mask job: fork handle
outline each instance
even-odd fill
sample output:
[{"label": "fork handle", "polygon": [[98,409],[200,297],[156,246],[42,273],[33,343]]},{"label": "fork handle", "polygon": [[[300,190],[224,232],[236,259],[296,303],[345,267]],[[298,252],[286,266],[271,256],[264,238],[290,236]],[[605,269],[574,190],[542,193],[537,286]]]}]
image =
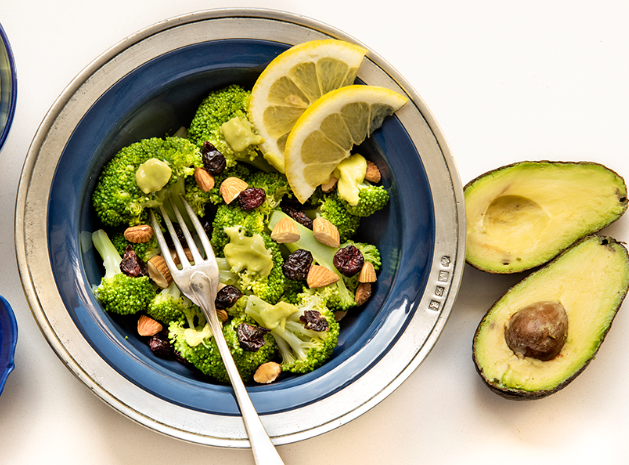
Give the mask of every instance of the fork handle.
[{"label": "fork handle", "polygon": [[209,297],[216,294],[215,290],[211,293],[211,282],[205,273],[197,272],[191,275],[190,286],[199,305],[203,310],[207,318],[232,385],[248,436],[256,465],[280,465],[284,464],[266,431],[254,407],[234,362],[230,351],[222,332],[222,326],[218,319],[214,301]]}]

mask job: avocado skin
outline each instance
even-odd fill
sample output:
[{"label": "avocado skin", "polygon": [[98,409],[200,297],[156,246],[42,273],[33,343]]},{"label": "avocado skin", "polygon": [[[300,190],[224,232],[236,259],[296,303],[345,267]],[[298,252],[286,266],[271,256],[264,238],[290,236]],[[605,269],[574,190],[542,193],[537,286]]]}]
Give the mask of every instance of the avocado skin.
[{"label": "avocado skin", "polygon": [[629,201],[627,198],[627,187],[623,177],[613,170],[600,163],[592,162],[581,162],[538,160],[540,161],[521,161],[506,165],[500,167],[486,172],[473,179],[464,186],[463,190],[466,194],[468,189],[481,179],[498,172],[522,165],[531,164],[542,165],[560,165],[564,166],[575,165],[583,165],[603,168],[618,178],[622,183],[624,187],[624,198],[621,198],[622,204],[622,209],[616,216],[611,216],[608,221],[586,231],[579,237],[575,238],[572,242],[565,244],[563,248],[557,249],[555,254],[547,259],[534,264],[530,266],[505,269],[497,269],[481,265],[470,259],[466,255],[466,262],[471,266],[481,271],[496,274],[512,274],[530,270],[544,265],[578,242],[579,240],[588,235],[594,234],[618,220],[627,210],[629,206]]},{"label": "avocado skin", "polygon": [[485,374],[476,356],[478,337],[484,322],[496,305],[510,292],[515,288],[526,282],[529,278],[541,270],[550,266],[570,250],[581,243],[594,238],[598,238],[600,245],[612,245],[617,244],[624,253],[628,263],[629,261],[629,253],[622,243],[609,236],[588,235],[577,242],[540,268],[509,289],[490,308],[481,320],[474,334],[472,349],[472,358],[477,372],[480,376],[486,386],[493,392],[504,398],[511,400],[534,400],[544,398],[561,390],[569,384],[587,368],[591,362],[596,356],[602,345],[627,294],[628,289],[626,286],[619,296],[617,305],[614,309],[610,309],[610,313],[614,313],[609,324],[601,335],[598,345],[587,361],[576,371],[568,378],[551,389],[533,391],[529,391],[518,389],[500,387],[493,383]]}]

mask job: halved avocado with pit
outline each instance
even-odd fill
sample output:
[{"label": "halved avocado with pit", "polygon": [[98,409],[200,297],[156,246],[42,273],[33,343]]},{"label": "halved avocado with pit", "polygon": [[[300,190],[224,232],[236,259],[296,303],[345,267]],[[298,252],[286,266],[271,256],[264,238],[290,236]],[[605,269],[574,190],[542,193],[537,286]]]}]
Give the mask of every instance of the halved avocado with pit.
[{"label": "halved avocado with pit", "polygon": [[466,260],[473,266],[481,270],[496,273],[512,273],[524,271],[546,263],[581,238],[598,231],[618,219],[627,209],[627,188],[622,177],[601,164],[580,162],[544,162],[522,162],[506,166],[485,174],[468,183],[464,189],[467,221]]},{"label": "halved avocado with pit", "polygon": [[494,304],[479,324],[474,337],[473,356],[478,373],[492,390],[508,398],[521,399],[532,399],[544,397],[563,388],[582,372],[598,351],[627,292],[629,285],[629,256],[625,247],[612,238],[593,235],[586,237],[548,264],[533,273],[512,288]]}]

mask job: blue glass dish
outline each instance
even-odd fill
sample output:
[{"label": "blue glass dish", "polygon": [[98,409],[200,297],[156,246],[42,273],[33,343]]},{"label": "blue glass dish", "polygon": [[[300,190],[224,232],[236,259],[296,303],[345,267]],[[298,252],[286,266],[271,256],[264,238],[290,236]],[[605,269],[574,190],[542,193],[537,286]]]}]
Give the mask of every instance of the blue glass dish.
[{"label": "blue glass dish", "polygon": [[[100,258],[89,246],[89,233],[101,227],[91,208],[91,196],[103,166],[120,148],[146,137],[161,136],[188,125],[198,105],[209,91],[234,83],[250,88],[266,64],[289,46],[283,43],[249,39],[227,39],[206,42],[179,48],[158,57],[132,71],[105,92],[86,113],[74,131],[61,156],[51,188],[48,209],[48,250],[59,293],[74,322],[88,342],[107,363],[128,380],[155,396],[190,409],[223,415],[238,415],[239,411],[228,386],[217,384],[175,361],[156,358],[136,332],[136,319],[118,317],[104,312],[90,289],[99,283],[103,272]],[[435,242],[433,199],[425,170],[418,152],[401,123],[391,116],[376,133],[356,150],[382,167],[384,185],[391,197],[390,206],[362,223],[357,238],[376,244],[382,252],[382,266],[374,294],[367,305],[343,319],[339,343],[331,360],[322,367],[307,375],[287,377],[269,386],[251,385],[249,392],[259,414],[277,413],[307,405],[339,391],[356,379],[387,353],[412,317],[426,285]]]},{"label": "blue glass dish", "polygon": [[8,39],[2,26],[0,24],[0,148],[2,148],[10,129],[12,123],[16,105],[17,97],[17,80],[15,63],[13,55]]},{"label": "blue glass dish", "polygon": [[14,355],[18,337],[18,328],[16,319],[9,303],[4,297],[0,296],[0,395],[4,388],[7,378],[14,368]]}]

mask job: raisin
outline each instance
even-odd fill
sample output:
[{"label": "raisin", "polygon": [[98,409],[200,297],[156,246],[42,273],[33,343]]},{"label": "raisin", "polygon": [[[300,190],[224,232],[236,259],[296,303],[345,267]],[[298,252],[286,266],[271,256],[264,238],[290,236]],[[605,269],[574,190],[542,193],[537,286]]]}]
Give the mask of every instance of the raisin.
[{"label": "raisin", "polygon": [[321,315],[319,311],[313,310],[304,310],[304,315],[300,316],[300,320],[304,325],[305,329],[311,330],[319,332],[327,331],[329,327],[327,319]]},{"label": "raisin", "polygon": [[296,199],[286,198],[286,197],[281,201],[280,206],[284,213],[303,226],[311,230],[313,229],[313,220],[308,217],[301,209],[301,204]]},{"label": "raisin", "polygon": [[224,309],[232,307],[236,302],[242,295],[242,293],[239,289],[231,285],[227,285],[218,291],[215,303],[217,309]]},{"label": "raisin", "polygon": [[218,175],[225,169],[226,165],[226,160],[224,156],[221,152],[216,149],[214,145],[207,141],[203,143],[202,154],[202,158],[205,169],[212,175]]},{"label": "raisin", "polygon": [[254,352],[258,351],[262,347],[264,346],[265,342],[264,335],[270,331],[270,329],[258,326],[248,325],[250,324],[242,323],[237,328],[237,334],[240,345],[243,350]]},{"label": "raisin", "polygon": [[312,253],[303,249],[298,249],[287,257],[283,265],[283,272],[287,279],[298,281],[305,281],[313,261]]},{"label": "raisin", "polygon": [[[181,227],[178,223],[172,223],[177,237],[179,240],[183,248],[188,248],[187,242],[185,236]],[[169,233],[165,235],[166,242],[169,248],[175,249],[174,243]]]},{"label": "raisin", "polygon": [[258,207],[264,203],[266,199],[266,194],[263,188],[259,188],[251,187],[242,191],[238,196],[238,201],[240,208],[244,211],[249,211],[254,209]]},{"label": "raisin", "polygon": [[156,356],[166,357],[170,356],[174,353],[174,349],[167,336],[165,336],[161,333],[158,333],[150,338],[148,343],[151,350]]},{"label": "raisin", "polygon": [[145,262],[136,254],[131,245],[127,245],[124,255],[120,264],[120,269],[125,275],[133,277],[139,277],[148,276],[148,268]]},{"label": "raisin", "polygon": [[360,271],[364,263],[364,259],[362,254],[359,249],[352,245],[349,245],[338,250],[335,254],[333,260],[334,266],[344,275],[348,277],[353,276]]}]

